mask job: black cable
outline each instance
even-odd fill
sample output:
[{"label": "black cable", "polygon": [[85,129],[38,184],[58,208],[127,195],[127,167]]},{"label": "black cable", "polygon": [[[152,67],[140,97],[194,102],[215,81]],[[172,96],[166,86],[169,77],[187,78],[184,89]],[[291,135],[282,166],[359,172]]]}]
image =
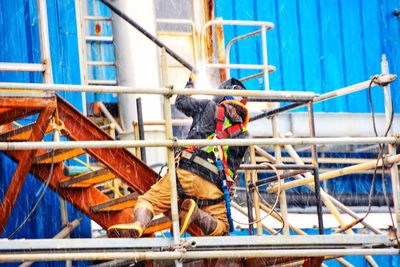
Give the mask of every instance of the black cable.
[{"label": "black cable", "polygon": [[[372,206],[372,196],[378,168],[379,161],[381,160],[383,165],[382,172],[382,181],[383,185],[382,188],[384,195],[385,201],[388,208],[391,220],[394,228],[396,228],[391,210],[390,203],[387,195],[385,181],[386,183],[384,160],[384,152],[387,144],[379,144],[379,152],[377,158],[376,164],[374,170],[373,177],[371,182],[371,186],[368,198],[368,208],[366,214],[362,217],[352,223],[348,224],[346,227],[339,229],[336,233],[345,231],[357,224],[363,221],[370,213]],[[378,76],[373,76],[369,84],[368,89],[368,99],[370,108],[373,127],[374,132],[376,137],[378,137],[378,134],[376,126],[375,115],[372,99],[371,87],[373,83],[377,81]],[[386,138],[392,126],[394,118],[394,106],[393,99],[391,99],[391,111],[390,120],[384,135]],[[399,239],[396,232],[395,234],[398,244],[400,244]]]},{"label": "black cable", "polygon": [[15,229],[13,233],[12,232],[8,238],[8,239],[12,239],[24,226],[36,210],[39,205],[41,202],[47,190],[53,173],[54,167],[54,159],[55,151],[56,150],[52,149],[52,158],[50,171],[44,187],[37,201],[34,206],[21,224]]}]

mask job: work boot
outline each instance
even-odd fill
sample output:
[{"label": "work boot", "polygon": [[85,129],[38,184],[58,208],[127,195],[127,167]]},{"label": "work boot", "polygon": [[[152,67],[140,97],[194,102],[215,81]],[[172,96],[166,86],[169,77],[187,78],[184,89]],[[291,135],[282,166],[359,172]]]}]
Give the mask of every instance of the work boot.
[{"label": "work boot", "polygon": [[135,210],[134,214],[133,223],[127,224],[120,224],[112,226],[107,230],[107,235],[108,237],[137,238],[141,236],[144,232],[147,226],[152,219],[153,215],[152,211],[146,208],[139,207]]},{"label": "work boot", "polygon": [[218,224],[217,220],[209,214],[198,207],[196,203],[193,199],[186,199],[182,202],[179,216],[181,229],[180,234],[182,235],[187,229],[191,223],[195,223],[202,230],[205,235],[209,235],[214,232]]}]

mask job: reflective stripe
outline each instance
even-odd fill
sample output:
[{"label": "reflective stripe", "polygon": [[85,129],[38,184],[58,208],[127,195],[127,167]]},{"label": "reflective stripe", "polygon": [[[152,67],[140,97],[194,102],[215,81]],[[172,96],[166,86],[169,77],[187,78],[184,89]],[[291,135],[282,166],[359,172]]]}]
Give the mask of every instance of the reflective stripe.
[{"label": "reflective stripe", "polygon": [[215,174],[218,175],[218,171],[217,167],[213,164],[205,160],[198,156],[194,156],[193,160],[192,158],[193,154],[189,152],[185,151],[184,150],[180,156],[186,159],[191,160],[196,163],[205,168],[209,170]]}]

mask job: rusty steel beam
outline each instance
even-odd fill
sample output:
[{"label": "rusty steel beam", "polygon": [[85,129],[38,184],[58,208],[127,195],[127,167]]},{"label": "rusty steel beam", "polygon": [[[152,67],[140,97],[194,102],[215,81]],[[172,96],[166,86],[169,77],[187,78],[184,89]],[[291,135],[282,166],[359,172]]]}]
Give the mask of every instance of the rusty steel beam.
[{"label": "rusty steel beam", "polygon": [[21,109],[5,108],[1,108],[0,111],[0,125],[7,124],[5,123],[10,123],[17,120],[36,114],[40,112],[40,109]]},{"label": "rusty steel beam", "polygon": [[[92,205],[105,202],[110,200],[110,198],[94,187],[88,188],[60,188],[60,181],[70,178],[64,174],[64,170],[65,166],[61,163],[57,163],[54,167],[53,174],[49,183],[49,187],[63,198],[68,201],[74,206],[105,229],[115,224],[128,223],[132,222],[133,215],[132,213],[132,209],[126,209],[122,211],[114,212],[105,212],[96,214],[92,212]],[[42,164],[38,165],[33,165],[29,172],[42,182],[45,183],[48,178],[51,167],[51,164]],[[14,161],[19,162],[22,158],[20,151],[7,151],[7,153]]]},{"label": "rusty steel beam", "polygon": [[[19,152],[20,158],[19,163],[10,183],[6,193],[1,204],[0,209],[2,213],[2,217],[0,219],[0,235],[3,233],[10,215],[27,176],[33,162],[34,156],[37,151],[35,150],[28,150]],[[39,141],[43,139],[46,130],[55,109],[53,104],[43,110],[40,114],[33,129],[28,141]]]},{"label": "rusty steel beam", "polygon": [[[92,156],[96,160],[102,163],[136,191],[142,194],[148,190],[157,180],[158,174],[149,167],[142,161],[129,152],[127,149],[121,148],[106,148],[102,149],[86,149],[86,152]],[[96,125],[68,103],[60,97],[57,97],[58,114],[61,121],[63,121],[65,126],[70,132],[68,136],[69,139],[74,141],[97,140],[105,140],[109,141],[113,139]]]},{"label": "rusty steel beam", "polygon": [[[63,198],[68,201],[77,208],[105,229],[116,224],[127,223],[131,223],[133,218],[132,209],[127,209],[120,211],[97,213],[92,212],[91,206],[96,204],[105,202],[110,200],[110,198],[94,187],[86,188],[61,188],[59,185],[61,180],[69,178],[63,172],[64,168],[63,164],[60,163],[55,166],[52,177],[50,181],[49,186]],[[41,165],[34,165],[31,170],[31,173],[36,177],[43,182],[45,182],[49,174],[50,168],[50,164],[45,164]]]},{"label": "rusty steel beam", "polygon": [[43,109],[47,107],[52,106],[55,100],[55,97],[56,96],[52,95],[48,97],[25,97],[21,96],[15,97],[0,97],[0,108],[4,108],[33,109]]}]

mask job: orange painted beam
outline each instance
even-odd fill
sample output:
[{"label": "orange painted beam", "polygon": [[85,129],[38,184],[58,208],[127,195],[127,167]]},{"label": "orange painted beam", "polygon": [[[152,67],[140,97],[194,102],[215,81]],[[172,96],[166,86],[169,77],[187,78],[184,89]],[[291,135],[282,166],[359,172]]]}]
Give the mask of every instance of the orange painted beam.
[{"label": "orange painted beam", "polygon": [[55,95],[50,95],[47,97],[25,97],[21,96],[11,97],[0,97],[0,108],[7,108],[28,109],[43,109],[50,106],[53,106],[55,102]]},{"label": "orange painted beam", "polygon": [[0,125],[13,122],[13,121],[17,120],[36,114],[40,112],[40,109],[18,109],[6,108],[2,108],[4,109],[0,109]]},{"label": "orange painted beam", "polygon": [[[5,228],[10,215],[27,176],[28,173],[32,165],[34,157],[36,150],[28,150],[19,152],[20,158],[19,163],[6,192],[0,207],[0,211],[2,212],[2,217],[0,217],[0,235],[2,234]],[[54,112],[54,107],[48,107],[43,110],[40,114],[38,118],[30,136],[27,141],[39,141],[43,139],[46,129]]]},{"label": "orange painted beam", "polygon": [[[158,174],[143,162],[126,149],[122,148],[102,148],[100,149],[86,149],[86,151],[92,157],[103,164],[137,192],[142,193],[146,192],[157,180]],[[68,138],[73,141],[96,140],[100,141],[105,140],[114,140],[90,120],[68,103],[60,97],[57,97],[58,114],[60,119],[64,124],[69,133]]]},{"label": "orange painted beam", "polygon": [[[131,223],[133,218],[133,213],[132,209],[127,209],[120,211],[93,213],[91,209],[91,206],[96,204],[105,202],[110,200],[110,198],[95,187],[83,188],[62,188],[58,186],[61,180],[67,179],[64,173],[64,165],[60,163],[55,165],[52,177],[49,183],[49,187],[53,189],[57,193],[64,199],[68,201],[78,209],[105,229],[113,225],[124,223]],[[45,182],[50,172],[51,164],[45,164],[41,165],[34,165],[31,170],[32,174],[41,181]]]}]

